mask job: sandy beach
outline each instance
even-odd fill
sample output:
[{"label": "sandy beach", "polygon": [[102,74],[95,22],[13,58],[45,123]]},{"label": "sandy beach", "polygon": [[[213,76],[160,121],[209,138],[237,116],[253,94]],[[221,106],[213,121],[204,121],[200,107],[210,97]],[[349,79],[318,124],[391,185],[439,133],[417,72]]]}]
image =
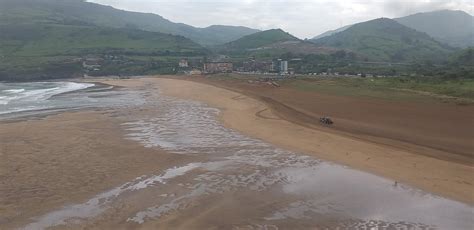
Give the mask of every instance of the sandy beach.
[{"label": "sandy beach", "polygon": [[[417,153],[418,148],[424,148],[419,146],[408,148],[404,146],[397,147],[388,145],[375,144],[370,142],[305,127],[290,122],[280,118],[267,104],[244,95],[224,89],[204,84],[186,81],[162,79],[154,80],[163,86],[163,93],[178,97],[203,101],[223,111],[220,119],[229,127],[241,131],[256,138],[260,138],[282,147],[313,155],[319,158],[339,163],[399,181],[407,183],[428,191],[472,204],[474,203],[474,176],[473,178],[474,168],[470,165],[455,163],[424,156]],[[439,150],[425,147],[425,151],[439,152]]]},{"label": "sandy beach", "polygon": [[0,208],[0,228],[8,229],[12,226],[7,223],[27,223],[28,219],[41,214],[48,210],[53,210],[67,204],[79,202],[101,192],[142,175],[159,171],[173,165],[178,161],[182,160],[179,156],[167,154],[163,151],[147,149],[137,143],[123,139],[123,132],[118,121],[101,112],[77,112],[54,115],[44,119],[36,119],[18,122],[1,124],[0,133],[1,146],[0,150],[0,181],[1,185]]},{"label": "sandy beach", "polygon": [[[426,227],[434,223],[422,223],[407,219],[404,215],[424,219],[439,214],[439,207],[455,210],[453,219],[446,217],[441,224],[461,223],[452,229],[468,229],[473,223],[465,220],[472,209],[474,187],[473,166],[435,158],[417,153],[418,148],[380,144],[358,138],[308,127],[287,120],[266,103],[246,95],[211,85],[191,81],[163,78],[141,78],[126,80],[100,79],[101,83],[122,87],[138,92],[149,102],[143,105],[117,108],[90,109],[47,116],[0,123],[0,228],[55,229],[316,229],[357,226]],[[396,217],[361,212],[362,208],[378,214],[389,208]],[[322,211],[314,207],[323,207],[328,210],[346,209],[342,211]],[[441,151],[421,146],[427,151]],[[214,115],[220,120],[214,122]]]}]

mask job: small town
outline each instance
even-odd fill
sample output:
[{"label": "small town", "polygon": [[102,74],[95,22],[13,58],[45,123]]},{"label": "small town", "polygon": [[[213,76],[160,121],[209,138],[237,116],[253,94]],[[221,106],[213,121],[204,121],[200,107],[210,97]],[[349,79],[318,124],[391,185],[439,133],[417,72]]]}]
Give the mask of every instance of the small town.
[{"label": "small town", "polygon": [[0,0],[0,230],[337,230],[474,230],[474,0],[63,0]]}]

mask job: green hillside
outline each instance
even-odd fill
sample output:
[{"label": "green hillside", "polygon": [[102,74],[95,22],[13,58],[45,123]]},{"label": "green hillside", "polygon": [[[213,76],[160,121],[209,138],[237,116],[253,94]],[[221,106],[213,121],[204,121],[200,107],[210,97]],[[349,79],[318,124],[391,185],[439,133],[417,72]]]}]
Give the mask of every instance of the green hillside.
[{"label": "green hillside", "polygon": [[467,48],[459,51],[453,54],[449,59],[449,64],[447,65],[439,71],[442,74],[437,74],[452,78],[467,78],[474,79],[474,49],[472,46],[471,48]]},{"label": "green hillside", "polygon": [[443,11],[437,11],[425,13],[420,13],[400,18],[394,19],[398,22],[406,26],[428,34],[437,40],[456,47],[463,47],[474,46],[474,17],[465,12],[461,11],[441,10]]},{"label": "green hillside", "polygon": [[333,35],[334,34],[341,32],[351,27],[353,25],[348,25],[334,30],[330,30],[318,35],[311,39],[312,40],[317,40],[317,39]]},{"label": "green hillside", "polygon": [[182,34],[182,35],[188,37],[205,46],[209,46],[223,44],[232,41],[234,41],[245,36],[259,32],[259,30],[251,29],[246,27],[238,26],[213,25],[205,28],[198,28],[196,34],[189,34],[186,36],[186,34]]},{"label": "green hillside", "polygon": [[145,55],[155,54],[166,55],[174,54],[179,55],[186,53],[190,54],[203,52],[203,48],[197,44],[183,37],[159,33],[147,32],[138,30],[105,28],[82,26],[61,25],[55,24],[15,24],[11,25],[0,25],[1,34],[0,35],[0,52],[5,56],[23,56],[27,57],[42,56],[59,56],[63,55],[76,56],[107,53],[113,53]]},{"label": "green hillside", "polygon": [[184,37],[166,34],[129,29],[121,29],[53,24],[0,24],[0,35],[0,80],[16,80],[46,78],[61,78],[82,75],[83,71],[81,60],[87,57],[94,57],[103,58],[107,56],[113,57],[103,62],[103,71],[95,74],[134,74],[170,72],[176,64],[180,56],[190,56],[205,55],[207,51],[201,46]]},{"label": "green hillside", "polygon": [[336,34],[318,39],[313,42],[318,45],[351,50],[365,56],[370,61],[410,62],[423,62],[427,61],[440,62],[445,61],[447,56],[454,51],[453,49],[433,39],[426,34],[404,26],[391,19],[383,18],[356,24],[345,30]]},{"label": "green hillside", "polygon": [[299,39],[288,33],[280,29],[274,29],[260,32],[245,36],[237,40],[223,45],[226,49],[241,50],[255,49],[270,45],[278,42],[293,41],[298,41]]},{"label": "green hillside", "polygon": [[453,65],[460,66],[469,66],[473,68],[474,68],[474,47],[470,47],[470,48],[465,49],[457,52],[452,56],[451,61]]},{"label": "green hillside", "polygon": [[83,1],[85,0],[2,0],[0,3],[0,22],[28,23],[35,22],[52,24],[93,25],[104,27],[138,29],[147,31],[156,32],[167,33],[184,36],[203,45],[214,45],[221,44],[238,39],[243,36],[257,32],[259,31],[245,27],[225,26],[212,26],[205,28],[197,28],[185,24],[172,22],[160,16],[155,14],[131,12],[120,10],[111,7]]},{"label": "green hillside", "polygon": [[287,52],[287,47],[296,45],[292,43],[301,43],[301,40],[286,32],[280,29],[272,29],[270,30],[264,31],[245,36],[237,40],[218,46],[214,47],[215,52],[223,54],[238,56],[246,56],[248,55],[264,57],[275,57]]}]

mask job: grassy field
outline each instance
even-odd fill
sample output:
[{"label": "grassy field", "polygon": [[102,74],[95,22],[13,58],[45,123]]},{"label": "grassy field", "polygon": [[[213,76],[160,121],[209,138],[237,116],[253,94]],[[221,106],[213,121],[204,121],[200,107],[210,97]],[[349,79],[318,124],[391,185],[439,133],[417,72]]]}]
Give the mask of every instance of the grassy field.
[{"label": "grassy field", "polygon": [[[437,77],[404,77],[382,78],[360,78],[326,77],[319,77],[297,76],[296,78],[286,79],[279,81],[282,86],[310,92],[316,92],[333,95],[361,97],[367,97],[390,100],[413,100],[420,101],[429,99],[436,100],[440,100],[444,102],[453,102],[459,104],[474,104],[474,79],[448,79]],[[257,75],[220,74],[222,75],[213,75],[209,77],[216,80],[245,81],[265,78],[271,76]]]},{"label": "grassy field", "polygon": [[357,96],[370,97],[394,100],[413,100],[422,99],[426,97],[430,97],[447,101],[455,101],[460,104],[469,103],[474,102],[474,79],[468,79],[446,80],[439,78],[408,78],[401,77],[397,78],[325,78],[288,80],[284,83],[301,90],[312,91],[347,96]]}]

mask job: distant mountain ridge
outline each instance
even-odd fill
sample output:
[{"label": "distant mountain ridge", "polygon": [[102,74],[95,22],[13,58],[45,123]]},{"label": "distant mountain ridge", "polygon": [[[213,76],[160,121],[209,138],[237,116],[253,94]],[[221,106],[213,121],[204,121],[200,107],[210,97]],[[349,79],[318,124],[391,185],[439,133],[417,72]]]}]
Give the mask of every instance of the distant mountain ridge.
[{"label": "distant mountain ridge", "polygon": [[228,26],[216,25],[203,28],[198,28],[181,23],[174,23],[156,14],[132,12],[116,9],[112,7],[84,1],[85,0],[2,0],[0,3],[0,22],[13,22],[18,23],[35,21],[40,23],[93,25],[105,27],[137,29],[153,32],[158,32],[184,36],[202,45],[213,45],[222,44],[259,31],[259,30],[238,26]]},{"label": "distant mountain ridge", "polygon": [[[437,41],[445,43],[454,47],[467,47],[474,46],[474,16],[471,15],[463,11],[455,10],[442,10],[438,11],[420,13],[393,19],[401,24],[418,31],[426,33],[437,40]],[[353,25],[349,25],[337,29],[328,31],[313,38],[311,40],[315,40],[341,32],[351,27]]]},{"label": "distant mountain ridge", "polygon": [[437,40],[456,47],[465,47],[474,46],[474,17],[463,11],[440,10],[442,11],[438,11],[423,13],[419,13],[404,17],[393,19],[406,26],[428,34]]},{"label": "distant mountain ridge", "polygon": [[273,44],[278,42],[297,41],[301,40],[294,36],[280,29],[273,29],[264,31],[245,36],[237,40],[225,44],[222,46],[232,49],[239,49],[243,50],[250,49],[254,49]]},{"label": "distant mountain ridge", "polygon": [[317,40],[317,39],[325,37],[330,36],[339,32],[341,32],[347,29],[353,25],[348,25],[334,30],[330,30],[319,35],[318,35],[311,39],[312,40]]},{"label": "distant mountain ridge", "polygon": [[435,40],[426,34],[407,27],[391,19],[385,18],[378,19],[356,24],[341,32],[312,41],[319,46],[351,50],[359,54],[365,55],[369,60],[376,61],[405,62],[412,62],[428,60],[438,62],[445,60],[446,56],[454,51],[453,49]]},{"label": "distant mountain ridge", "polygon": [[319,47],[310,41],[302,40],[281,29],[272,29],[245,36],[237,40],[213,48],[215,52],[239,57],[247,57],[249,56],[266,59],[277,57],[286,54],[300,55],[317,54],[331,54],[339,50],[328,47]]}]

